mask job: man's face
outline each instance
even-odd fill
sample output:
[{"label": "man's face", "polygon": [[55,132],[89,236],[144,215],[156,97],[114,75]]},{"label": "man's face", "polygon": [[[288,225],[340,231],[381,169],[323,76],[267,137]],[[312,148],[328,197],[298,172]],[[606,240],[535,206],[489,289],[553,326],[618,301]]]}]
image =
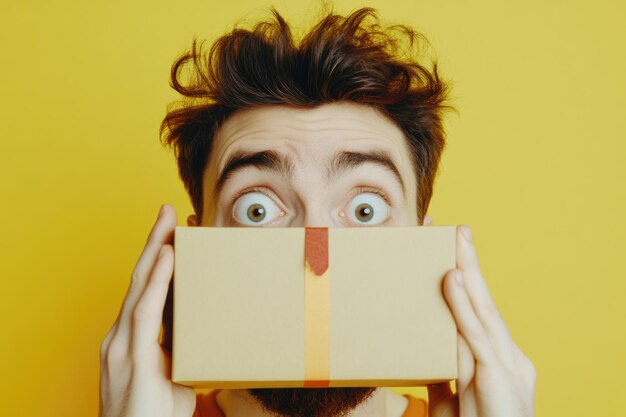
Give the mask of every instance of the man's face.
[{"label": "man's face", "polygon": [[[204,177],[204,213],[199,223],[192,214],[188,221],[189,225],[265,227],[347,227],[360,226],[417,225],[416,177],[406,140],[401,130],[391,121],[373,108],[348,102],[321,105],[311,109],[299,109],[287,106],[272,106],[241,110],[231,115],[216,133],[210,159]],[[369,397],[376,388],[339,388],[251,389],[247,390],[265,409],[283,416],[307,416],[316,417],[345,414]]]}]

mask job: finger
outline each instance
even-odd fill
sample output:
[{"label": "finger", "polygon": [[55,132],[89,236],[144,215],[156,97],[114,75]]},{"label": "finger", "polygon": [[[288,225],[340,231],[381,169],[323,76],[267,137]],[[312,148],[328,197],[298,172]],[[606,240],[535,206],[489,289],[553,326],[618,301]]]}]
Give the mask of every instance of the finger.
[{"label": "finger", "polygon": [[453,396],[453,393],[449,382],[442,382],[444,383],[428,384],[427,387],[429,404],[433,404],[434,405],[449,398]]},{"label": "finger", "polygon": [[111,341],[111,340],[117,331],[117,330],[119,323],[119,314],[118,317],[106,335],[101,344],[101,352],[106,352]]},{"label": "finger", "polygon": [[458,349],[459,371],[459,376],[457,380],[457,392],[459,400],[459,404],[460,414],[464,417],[478,417],[478,411],[476,405],[475,379],[476,367],[476,363],[470,347],[468,343],[462,334],[458,334]]},{"label": "finger", "polygon": [[176,212],[173,206],[167,205],[163,205],[158,218],[148,238],[147,242],[133,271],[131,283],[127,293],[121,310],[120,325],[117,331],[122,331],[128,333],[130,327],[131,315],[136,306],[138,300],[145,289],[148,277],[155,265],[158,253],[162,246],[173,242],[173,235],[177,222]]},{"label": "finger", "polygon": [[435,417],[444,416],[449,417],[458,416],[458,400],[453,393],[449,382],[443,382],[445,383],[432,384],[427,386],[428,394],[428,415]]},{"label": "finger", "polygon": [[177,223],[177,217],[175,207],[165,204],[161,208],[158,218],[147,239],[146,244],[134,269],[132,276],[133,280],[137,280],[144,283],[154,264],[161,246],[166,243],[172,243],[173,235],[173,231]]},{"label": "finger", "polygon": [[461,225],[457,227],[456,241],[457,239],[457,268],[463,271],[466,287],[471,300],[478,303],[477,307],[483,307],[492,301],[486,282],[482,277],[476,251],[472,242],[472,231],[467,225]]},{"label": "finger", "polygon": [[537,372],[534,363],[521,351],[516,344],[515,350],[517,374],[522,376],[527,385],[533,387],[533,393],[536,382]]},{"label": "finger", "polygon": [[166,244],[161,249],[156,265],[149,278],[149,281],[144,291],[133,312],[133,323],[132,340],[133,350],[140,353],[145,351],[146,348],[152,345],[158,345],[158,340],[160,333],[164,307],[171,279],[173,274],[174,258],[173,246]]},{"label": "finger", "polygon": [[477,254],[472,241],[472,233],[469,227],[462,225],[457,229],[457,266],[462,270],[466,290],[471,304],[495,350],[505,363],[512,364],[514,360],[514,343],[507,327],[491,295],[486,282],[480,270]]},{"label": "finger", "polygon": [[114,323],[113,324],[103,340],[100,348],[101,362],[104,363],[105,361],[105,357],[107,356],[110,349],[111,343],[117,334],[119,330],[119,326],[121,314],[123,309],[123,304],[119,311]]},{"label": "finger", "polygon": [[475,359],[467,342],[462,334],[458,333],[457,336],[457,353],[458,367],[457,392],[460,394],[464,393],[474,377],[475,371]]},{"label": "finger", "polygon": [[450,270],[444,279],[444,294],[447,302],[452,312],[459,331],[464,337],[470,347],[474,357],[478,360],[486,364],[492,363],[495,356],[491,343],[486,334],[480,321],[476,315],[468,297],[463,280],[463,275],[459,269]]}]

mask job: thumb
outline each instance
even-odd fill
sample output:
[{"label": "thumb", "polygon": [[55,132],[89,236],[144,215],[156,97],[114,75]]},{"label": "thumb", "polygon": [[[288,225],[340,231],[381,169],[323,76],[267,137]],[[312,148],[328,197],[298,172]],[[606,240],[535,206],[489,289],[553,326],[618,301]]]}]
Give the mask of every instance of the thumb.
[{"label": "thumb", "polygon": [[459,417],[458,397],[453,393],[449,382],[443,382],[445,383],[431,384],[427,385],[428,397],[428,405],[429,411],[428,415],[431,417]]}]

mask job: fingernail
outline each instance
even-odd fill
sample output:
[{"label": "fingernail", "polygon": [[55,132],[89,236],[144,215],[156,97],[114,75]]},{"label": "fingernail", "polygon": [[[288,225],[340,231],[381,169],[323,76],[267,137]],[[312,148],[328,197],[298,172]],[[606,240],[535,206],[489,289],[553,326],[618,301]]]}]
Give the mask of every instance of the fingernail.
[{"label": "fingernail", "polygon": [[463,284],[462,275],[460,271],[455,271],[454,274],[454,279],[456,283],[460,286],[464,285]]},{"label": "fingernail", "polygon": [[158,213],[157,220],[160,219],[161,216],[163,211],[163,205],[161,205],[161,206]]},{"label": "fingernail", "polygon": [[472,232],[471,228],[468,227],[464,227],[462,231],[463,234],[465,238],[468,242],[471,242],[472,240]]}]

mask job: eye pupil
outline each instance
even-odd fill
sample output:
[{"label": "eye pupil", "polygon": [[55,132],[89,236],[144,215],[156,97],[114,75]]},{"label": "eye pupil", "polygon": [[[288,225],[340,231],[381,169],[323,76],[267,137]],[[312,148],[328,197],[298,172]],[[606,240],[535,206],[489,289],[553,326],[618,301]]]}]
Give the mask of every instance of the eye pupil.
[{"label": "eye pupil", "polygon": [[367,204],[363,203],[365,204],[361,204],[356,208],[355,213],[356,216],[359,221],[364,222],[371,220],[374,214],[374,211],[371,205]]},{"label": "eye pupil", "polygon": [[254,204],[249,207],[247,211],[247,215],[250,220],[254,222],[258,222],[262,221],[265,217],[266,215],[266,211],[264,207],[260,204]]}]

